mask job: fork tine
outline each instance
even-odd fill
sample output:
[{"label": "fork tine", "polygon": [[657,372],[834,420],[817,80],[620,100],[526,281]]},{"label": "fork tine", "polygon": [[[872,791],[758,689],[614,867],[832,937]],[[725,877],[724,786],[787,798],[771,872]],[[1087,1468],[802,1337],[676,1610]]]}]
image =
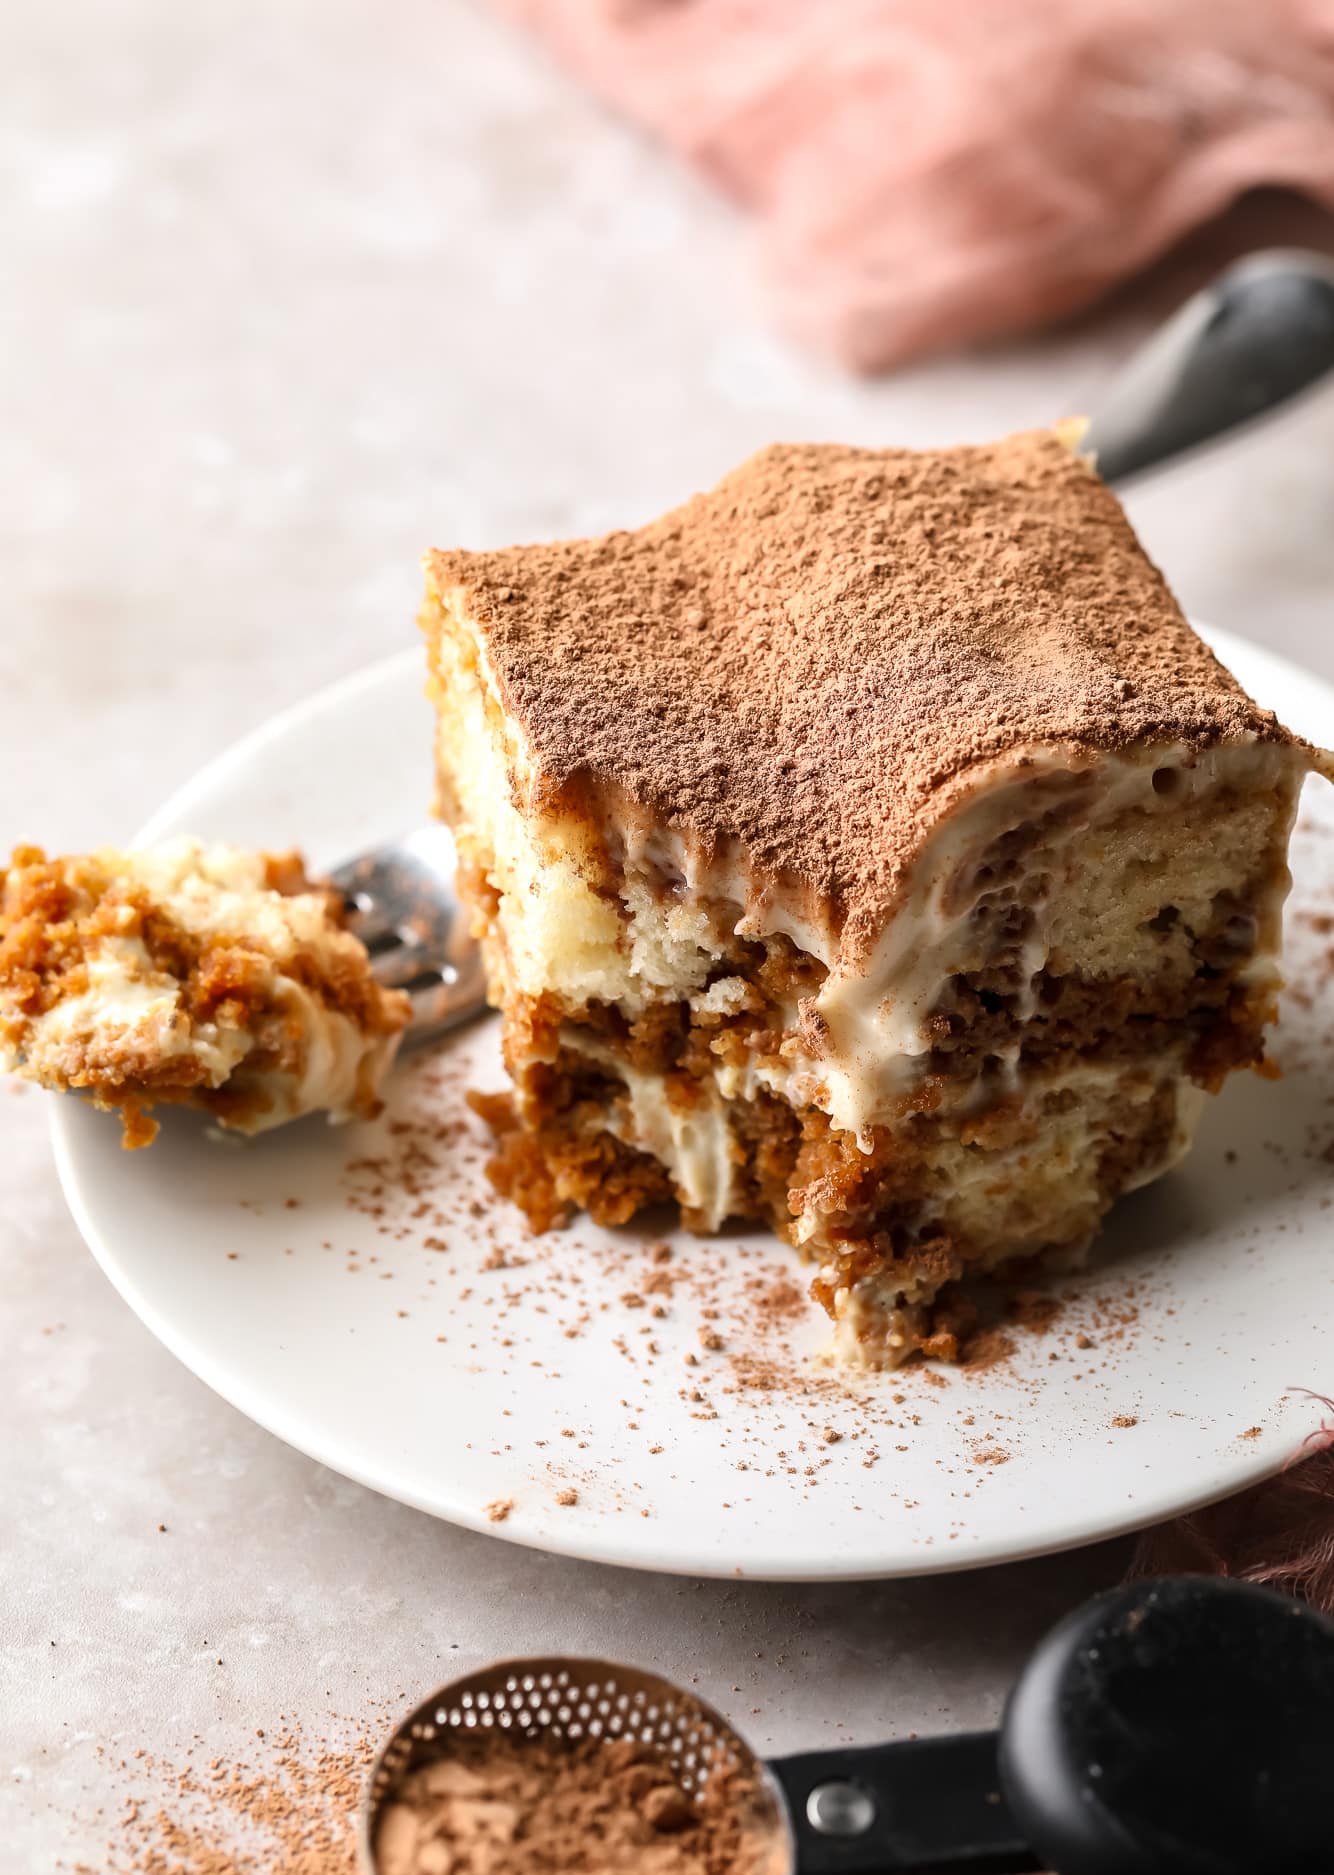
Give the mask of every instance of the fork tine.
[{"label": "fork tine", "polygon": [[384,907],[372,902],[363,907],[352,901],[345,900],[344,928],[360,940],[373,958],[398,944],[400,939]]},{"label": "fork tine", "polygon": [[398,942],[401,889],[396,862],[386,859],[377,851],[360,856],[327,874],[330,883],[343,898],[346,928],[362,942],[373,955]]},{"label": "fork tine", "polygon": [[451,834],[441,825],[417,830],[398,844],[369,850],[327,873],[328,883],[343,896],[347,928],[370,952],[376,978],[388,987],[406,989],[413,998],[414,1014],[407,1034],[417,1041],[478,1014],[485,1004],[485,980],[479,950],[472,938],[454,887],[455,854]]},{"label": "fork tine", "polygon": [[426,953],[421,947],[400,943],[383,948],[375,957],[374,974],[379,982],[389,988],[413,989],[455,974],[438,955]]},{"label": "fork tine", "polygon": [[[385,958],[402,947],[402,937],[388,923],[378,922],[367,916],[357,914],[347,920],[345,928],[352,932],[360,940],[370,957],[374,960]],[[377,967],[377,974],[383,974]]]}]

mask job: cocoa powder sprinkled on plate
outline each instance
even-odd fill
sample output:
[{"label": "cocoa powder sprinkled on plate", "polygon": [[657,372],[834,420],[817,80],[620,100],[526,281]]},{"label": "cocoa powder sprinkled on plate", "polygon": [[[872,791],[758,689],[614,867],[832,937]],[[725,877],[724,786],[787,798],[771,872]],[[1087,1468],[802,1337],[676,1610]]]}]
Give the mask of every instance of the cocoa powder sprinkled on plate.
[{"label": "cocoa powder sprinkled on plate", "polygon": [[[506,1410],[478,1433],[497,1468],[478,1488],[477,1505],[554,1504],[560,1491],[575,1489],[578,1500],[550,1522],[564,1533],[615,1516],[652,1517],[707,1430],[722,1466],[718,1494],[738,1516],[782,1493],[798,1504],[818,1491],[907,1514],[900,1456],[928,1447],[941,1481],[934,1505],[958,1497],[958,1530],[968,1530],[968,1499],[983,1489],[999,1495],[1030,1457],[1052,1383],[1087,1393],[1087,1425],[1111,1428],[1150,1341],[1164,1346],[1187,1333],[1171,1262],[1130,1272],[1110,1259],[1077,1275],[1043,1276],[1035,1266],[978,1296],[976,1316],[958,1310],[959,1366],[944,1369],[944,1387],[924,1364],[890,1375],[856,1371],[828,1360],[811,1331],[824,1325],[809,1291],[810,1271],[772,1237],[754,1230],[668,1244],[647,1232],[600,1233],[587,1225],[527,1238],[482,1182],[489,1142],[465,1095],[476,1073],[467,1049],[414,1057],[394,1079],[389,1111],[340,1178],[345,1218],[322,1246],[362,1289],[386,1280],[381,1307],[405,1340],[431,1341],[433,1356],[503,1378],[525,1397],[589,1363],[611,1362],[623,1376],[603,1413],[562,1385],[549,1418]],[[1291,984],[1319,987],[1330,937],[1302,923],[1301,882],[1288,964]],[[1290,1142],[1292,1173],[1328,1179],[1329,1114],[1314,1107],[1306,1143]],[[1305,1054],[1329,1048],[1324,1028],[1310,1021],[1279,1032],[1285,1067],[1298,1072]],[[1235,1179],[1278,1147],[1264,1139],[1242,1153]]]}]

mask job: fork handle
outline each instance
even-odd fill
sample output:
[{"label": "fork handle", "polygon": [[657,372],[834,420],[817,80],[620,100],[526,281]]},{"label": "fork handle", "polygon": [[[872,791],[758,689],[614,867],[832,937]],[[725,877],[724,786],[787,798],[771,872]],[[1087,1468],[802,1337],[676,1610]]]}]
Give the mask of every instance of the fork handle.
[{"label": "fork handle", "polygon": [[1147,472],[1286,403],[1334,369],[1334,262],[1314,252],[1273,250],[1246,257],[1189,300],[1122,369],[1109,388],[1079,447],[1096,453],[1099,471],[1107,482],[1119,482]]}]

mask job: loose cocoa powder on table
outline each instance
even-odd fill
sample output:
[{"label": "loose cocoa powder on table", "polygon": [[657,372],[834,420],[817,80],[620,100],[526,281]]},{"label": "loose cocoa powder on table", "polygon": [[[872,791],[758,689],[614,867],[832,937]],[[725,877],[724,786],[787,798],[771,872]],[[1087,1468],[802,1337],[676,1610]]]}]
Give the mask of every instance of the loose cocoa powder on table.
[{"label": "loose cocoa powder on table", "polygon": [[105,1843],[94,1864],[81,1859],[57,1864],[77,1875],[358,1875],[355,1833],[357,1813],[376,1738],[387,1722],[387,1713],[371,1711],[364,1724],[332,1715],[306,1729],[289,1716],[257,1729],[252,1746],[241,1754],[214,1755],[201,1739],[171,1755],[99,1748],[97,1755],[119,1801],[114,1807],[93,1814],[105,1832]]}]

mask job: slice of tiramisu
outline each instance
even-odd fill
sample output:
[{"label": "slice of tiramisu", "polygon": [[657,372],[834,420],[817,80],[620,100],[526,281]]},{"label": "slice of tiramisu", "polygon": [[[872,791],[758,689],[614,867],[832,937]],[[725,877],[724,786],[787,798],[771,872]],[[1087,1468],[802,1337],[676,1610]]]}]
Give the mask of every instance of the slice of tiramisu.
[{"label": "slice of tiramisu", "polygon": [[308,880],[300,860],[179,838],[154,847],[48,860],[38,848],[20,848],[0,876],[0,1066],[55,1090],[76,1090],[121,1114],[126,1146],[147,1145],[158,1129],[147,1113],[159,1103],[183,1103],[204,1109],[229,1128],[252,1134],[318,1109],[338,1118],[371,1113],[411,1009],[406,996],[376,983],[363,945],[340,926],[341,902]]},{"label": "slice of tiramisu", "polygon": [[667,1197],[702,1231],[731,1218],[766,1218],[807,1256],[847,1359],[894,1364],[918,1348],[949,1356],[963,1315],[959,1279],[1021,1262],[1078,1258],[1115,1196],[1157,1176],[1185,1151],[1199,1097],[1235,1068],[1260,1064],[1275,1005],[1287,841],[1302,780],[1317,758],[1249,699],[1190,628],[1107,487],[1055,432],[936,452],[775,446],[658,522],[599,540],[428,557],[425,616],[437,709],[440,804],[455,830],[517,1095],[493,1174],[540,1228],[575,1204],[612,1223]]}]

